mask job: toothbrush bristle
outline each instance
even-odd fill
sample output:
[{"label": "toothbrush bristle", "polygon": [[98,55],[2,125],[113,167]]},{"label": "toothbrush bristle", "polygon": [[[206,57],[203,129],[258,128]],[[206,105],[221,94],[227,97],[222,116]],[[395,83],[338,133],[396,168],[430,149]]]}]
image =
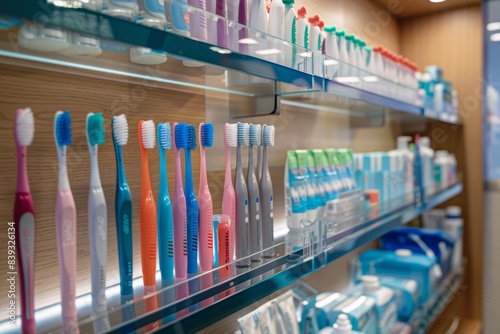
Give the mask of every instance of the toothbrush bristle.
[{"label": "toothbrush bristle", "polygon": [[174,130],[175,140],[175,144],[177,149],[183,149],[187,148],[187,127],[186,123],[179,123],[175,126]]},{"label": "toothbrush bristle", "polygon": [[62,112],[56,112],[55,129],[56,141],[59,146],[67,146],[71,145],[72,141],[72,137],[71,118],[70,113],[66,111]]},{"label": "toothbrush bristle", "polygon": [[275,126],[265,125],[263,131],[263,145],[266,146],[274,146],[275,144]]},{"label": "toothbrush bristle", "polygon": [[112,121],[112,134],[115,141],[118,145],[123,146],[127,144],[129,135],[129,131],[127,119],[125,115],[126,114],[122,114],[118,116],[113,116]]},{"label": "toothbrush bristle", "polygon": [[249,139],[250,145],[255,146],[260,146],[261,144],[262,135],[261,134],[261,125],[255,124],[250,124],[249,129]]},{"label": "toothbrush bristle", "polygon": [[193,124],[189,124],[188,126],[187,124],[187,139],[188,137],[187,144],[187,148],[190,150],[195,150],[196,148],[196,134],[195,127]]},{"label": "toothbrush bristle", "polygon": [[164,124],[159,124],[161,125],[160,132],[160,136],[159,140],[160,144],[163,149],[171,149],[172,147],[172,140],[171,127],[170,123],[162,123]]},{"label": "toothbrush bristle", "polygon": [[155,125],[153,120],[148,120],[143,122],[141,126],[141,134],[142,144],[145,150],[146,149],[152,149],[155,147],[156,137],[155,129]]},{"label": "toothbrush bristle", "polygon": [[104,144],[105,139],[104,120],[102,113],[89,113],[87,116],[87,135],[88,141],[90,145],[99,145]]},{"label": "toothbrush bristle", "polygon": [[237,123],[237,137],[238,145],[241,146],[248,146],[249,144],[249,127],[248,123]]},{"label": "toothbrush bristle", "polygon": [[213,144],[214,132],[213,124],[207,123],[203,124],[202,123],[200,134],[201,145],[205,147],[212,147]]},{"label": "toothbrush bristle", "polygon": [[34,117],[32,112],[30,108],[25,108],[23,109],[19,109],[16,114],[15,125],[15,133],[16,141],[19,146],[28,146],[32,143],[34,135]]},{"label": "toothbrush bristle", "polygon": [[229,147],[236,147],[238,143],[238,128],[237,124],[232,124],[226,123],[225,128],[225,144]]}]

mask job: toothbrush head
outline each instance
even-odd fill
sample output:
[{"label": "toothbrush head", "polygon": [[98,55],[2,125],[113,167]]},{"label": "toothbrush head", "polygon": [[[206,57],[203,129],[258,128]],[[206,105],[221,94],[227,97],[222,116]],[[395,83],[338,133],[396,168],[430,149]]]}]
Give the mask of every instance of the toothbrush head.
[{"label": "toothbrush head", "polygon": [[214,132],[213,124],[207,123],[201,123],[199,128],[200,140],[200,146],[203,147],[212,147],[213,144]]},{"label": "toothbrush head", "polygon": [[160,130],[159,133],[159,138],[158,138],[160,146],[165,150],[167,149],[171,149],[172,147],[172,138],[171,127],[170,123],[160,123],[158,126]]},{"label": "toothbrush head", "polygon": [[251,146],[260,146],[261,144],[262,137],[261,130],[261,125],[257,124],[250,124],[249,127],[249,142]]},{"label": "toothbrush head", "polygon": [[224,130],[225,134],[225,146],[230,147],[236,147],[238,143],[238,128],[237,124],[232,124],[226,123],[225,126]]},{"label": "toothbrush head", "polygon": [[104,119],[101,113],[88,113],[87,116],[86,133],[88,142],[91,146],[95,145],[99,145],[104,143],[105,132],[104,127]]},{"label": "toothbrush head", "polygon": [[139,140],[141,147],[147,150],[148,149],[153,149],[155,146],[156,139],[155,126],[154,121],[150,120],[146,120],[148,121],[140,121],[139,124]]},{"label": "toothbrush head", "polygon": [[249,144],[249,127],[248,123],[243,123],[239,122],[238,124],[237,122],[237,142],[238,146],[248,146]]},{"label": "toothbrush head", "polygon": [[129,131],[127,119],[125,115],[126,114],[120,114],[122,115],[112,117],[112,134],[114,142],[118,145],[123,146],[127,144],[129,135]]},{"label": "toothbrush head", "polygon": [[188,132],[186,123],[176,123],[174,126],[175,146],[176,149],[186,149],[187,147],[187,141]]},{"label": "toothbrush head", "polygon": [[34,117],[32,112],[30,108],[21,108],[16,111],[15,120],[15,130],[14,128],[16,144],[19,146],[30,146],[33,140],[34,134]]},{"label": "toothbrush head", "polygon": [[189,124],[188,126],[187,124],[187,149],[190,150],[195,150],[196,148],[197,143],[196,142],[196,132],[195,127],[193,124]]},{"label": "toothbrush head", "polygon": [[72,141],[71,117],[69,112],[65,111],[58,111],[55,115],[54,129],[54,133],[57,146],[61,147],[63,146],[67,146],[71,145]]},{"label": "toothbrush head", "polygon": [[263,146],[274,146],[275,142],[275,126],[265,125],[263,129]]}]

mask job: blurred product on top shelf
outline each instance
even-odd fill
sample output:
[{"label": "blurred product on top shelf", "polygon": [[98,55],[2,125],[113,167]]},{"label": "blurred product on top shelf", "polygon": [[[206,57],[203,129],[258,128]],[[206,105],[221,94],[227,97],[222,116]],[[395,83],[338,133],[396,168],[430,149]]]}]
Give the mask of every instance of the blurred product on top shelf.
[{"label": "blurred product on top shelf", "polygon": [[419,95],[423,97],[425,111],[426,115],[433,116],[445,120],[456,120],[458,116],[457,114],[458,100],[458,94],[456,90],[454,90],[451,82],[443,79],[443,73],[442,69],[435,65],[425,67],[427,68],[425,73],[417,73],[417,77],[419,84]]}]

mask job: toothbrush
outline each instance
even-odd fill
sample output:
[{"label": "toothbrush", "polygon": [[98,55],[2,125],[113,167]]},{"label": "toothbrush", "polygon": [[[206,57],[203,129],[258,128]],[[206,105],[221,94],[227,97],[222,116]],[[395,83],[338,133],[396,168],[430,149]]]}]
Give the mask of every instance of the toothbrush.
[{"label": "toothbrush", "polygon": [[[173,218],[172,205],[169,194],[168,187],[168,181],[166,161],[166,152],[164,151],[172,148],[172,139],[170,123],[159,123],[157,129],[159,154],[160,160],[160,176],[158,206],[158,234],[159,256],[159,261],[162,284],[162,288],[166,288],[174,284],[174,253]],[[168,289],[162,295],[162,305],[167,305],[175,301],[175,294],[173,289]],[[163,325],[175,320],[175,314],[163,318]]]},{"label": "toothbrush", "polygon": [[260,182],[261,198],[262,236],[262,245],[264,250],[263,254],[264,262],[267,262],[274,257],[274,249],[272,248],[274,240],[273,235],[273,188],[268,166],[267,151],[267,147],[274,146],[275,140],[275,127],[273,126],[264,125],[263,129],[262,144],[263,148],[262,165],[262,169]]},{"label": "toothbrush", "polygon": [[[198,228],[199,208],[197,199],[194,190],[192,172],[191,151],[196,149],[196,133],[194,125],[188,123],[187,128],[187,145],[185,149],[185,186],[184,190],[186,201],[187,231],[187,270],[188,278],[196,276],[198,269]],[[198,280],[192,278],[189,282],[189,291],[191,295],[199,291]],[[198,305],[197,304],[190,307],[191,312],[198,309]]]},{"label": "toothbrush", "polygon": [[259,186],[255,172],[255,168],[253,160],[253,146],[261,146],[261,125],[251,124],[249,126],[249,139],[248,162],[247,178],[248,196],[249,219],[250,231],[250,254],[252,254],[251,262],[257,265],[261,262],[262,240],[262,225],[260,213],[260,201]]},{"label": "toothbrush", "polygon": [[106,298],[105,294],[106,284],[107,237],[107,208],[100,178],[98,162],[98,145],[104,144],[104,120],[101,113],[88,113],[86,120],[86,133],[90,156],[90,188],[88,200],[88,210],[89,230],[91,261],[91,279],[92,311],[96,318],[93,322],[94,332],[99,333],[109,330],[110,326],[108,317],[105,313],[106,309]]},{"label": "toothbrush", "polygon": [[[34,119],[33,114],[30,108],[16,110],[14,126],[14,133],[16,144],[18,164],[17,181],[17,186],[15,198],[14,215],[14,225],[9,224],[9,235],[14,226],[14,231],[17,243],[15,243],[17,255],[18,266],[20,273],[21,290],[22,312],[22,333],[36,333],[36,326],[34,316],[34,268],[35,224],[35,212],[32,197],[30,190],[27,168],[27,147],[31,145],[34,135]],[[8,250],[10,255],[13,247],[9,242]],[[14,268],[9,265],[9,271],[14,271]]]},{"label": "toothbrush", "polygon": [[[199,200],[199,258],[201,273],[211,272],[213,260],[213,205],[207,179],[206,160],[206,147],[212,147],[213,143],[214,130],[212,124],[200,123],[199,128],[200,160],[200,178],[198,198]],[[211,273],[202,275],[201,280],[201,289],[206,289],[213,286],[213,277]],[[214,299],[211,297],[201,302],[201,306],[204,307],[213,303]]]},{"label": "toothbrush", "polygon": [[238,141],[237,135],[238,131],[237,124],[232,124],[226,123],[224,127],[225,164],[225,173],[224,188],[222,202],[222,213],[229,216],[230,230],[231,237],[230,254],[231,261],[234,261],[234,251],[235,229],[236,207],[235,190],[234,190],[231,172],[231,156],[230,147],[237,147]]},{"label": "toothbrush", "polygon": [[[180,148],[187,148],[187,127],[185,123],[174,123],[174,132],[173,141],[175,160],[175,187],[172,207],[173,205],[174,239],[174,261],[176,282],[180,282],[187,279],[187,237],[186,214],[186,201],[183,188],[180,154]],[[187,284],[180,284],[176,289],[176,299],[181,300],[189,295]],[[178,316],[183,316],[187,314],[186,310],[177,311]]]},{"label": "toothbrush", "polygon": [[[237,154],[236,165],[235,188],[236,208],[235,225],[237,231],[236,234],[236,257],[241,260],[236,263],[237,270],[241,273],[246,271],[250,266],[250,258],[248,257],[250,254],[250,235],[248,199],[248,192],[242,168],[241,155],[241,146],[249,146],[249,127],[247,123],[239,123],[237,125]],[[241,287],[243,287],[247,284],[242,284]]]},{"label": "toothbrush", "polygon": [[[148,150],[153,149],[155,145],[155,123],[151,120],[140,120],[138,124],[138,138],[141,154],[142,165],[141,186],[140,215],[140,233],[141,261],[144,289],[144,295],[153,294],[156,290],[156,281],[155,277],[156,269],[156,252],[157,242],[156,227],[157,219],[156,206],[151,187],[148,159]],[[145,299],[145,306],[146,312],[150,312],[158,308],[156,295]],[[147,332],[155,329],[159,326],[156,321],[145,327]]]},{"label": "toothbrush", "polygon": [[[117,234],[119,261],[120,281],[121,303],[125,304],[133,300],[133,287],[132,283],[133,277],[133,251],[132,228],[132,207],[131,196],[124,167],[122,150],[122,146],[126,145],[128,141],[129,131],[127,119],[124,113],[121,115],[112,117],[112,134],[116,160],[117,178],[115,196],[115,214]],[[134,306],[122,308],[123,322],[135,318]]]},{"label": "toothbrush", "polygon": [[[257,173],[256,175],[258,184],[260,184],[261,179],[262,175],[262,145],[258,145],[256,149],[257,155]],[[261,130],[261,143],[262,141],[263,131],[263,127]]]},{"label": "toothbrush", "polygon": [[[227,219],[227,216],[225,216],[225,220],[223,217],[219,216],[218,232],[219,244],[218,254],[219,258],[219,265],[221,266],[218,271],[220,283],[229,279],[231,274],[231,264],[232,260],[229,255],[230,237],[230,223]],[[219,294],[219,298],[221,299],[230,294],[229,291],[233,290],[232,288],[228,291],[224,291]]]},{"label": "toothbrush", "polygon": [[58,189],[56,201],[56,224],[61,292],[61,302],[63,329],[62,333],[79,333],[77,313],[75,304],[76,294],[75,290],[76,282],[76,263],[77,259],[76,234],[76,209],[68,178],[66,159],[66,147],[70,145],[72,141],[71,124],[71,118],[69,112],[59,111],[55,113],[54,124],[54,134],[58,158],[59,173],[58,180]]},{"label": "toothbrush", "polygon": [[[218,249],[219,245],[218,236],[218,227],[219,215],[214,215],[213,218],[213,259],[212,268],[214,269],[219,267],[219,258]],[[213,277],[214,284],[217,284],[219,281],[218,269],[213,272],[214,279]],[[214,298],[217,299],[217,297]]]}]

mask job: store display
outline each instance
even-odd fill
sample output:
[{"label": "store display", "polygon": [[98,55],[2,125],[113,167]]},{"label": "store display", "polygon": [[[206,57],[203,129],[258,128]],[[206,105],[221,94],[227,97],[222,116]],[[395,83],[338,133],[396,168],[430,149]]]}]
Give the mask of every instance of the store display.
[{"label": "store display", "polygon": [[[14,133],[17,156],[17,182],[14,206],[13,224],[9,224],[8,234],[14,233],[16,239],[20,241],[16,244],[17,260],[19,264],[20,280],[21,281],[22,329],[24,333],[34,333],[36,329],[34,318],[34,267],[36,215],[29,182],[27,166],[27,148],[32,144],[34,136],[34,117],[30,108],[21,108],[16,111],[14,123]],[[14,254],[11,243],[8,244],[9,255]]]},{"label": "store display", "polygon": [[[155,126],[152,120],[145,121],[141,120],[138,124],[138,138],[141,155],[142,166],[141,181],[140,218],[141,261],[144,287],[144,295],[153,294],[156,290],[156,280],[155,276],[156,270],[156,262],[157,234],[156,230],[157,218],[157,211],[154,197],[152,193],[148,157],[148,151],[153,149],[156,141],[155,134]],[[147,311],[153,311],[158,307],[156,296],[146,298],[145,305]],[[158,327],[158,323],[154,322],[147,326],[150,330]]]},{"label": "store display", "polygon": [[248,191],[247,185],[243,173],[241,151],[243,146],[249,146],[249,125],[246,123],[237,123],[237,151],[236,164],[235,187],[235,199],[236,203],[235,228],[236,258],[241,260],[236,263],[236,265],[238,272],[246,271],[250,266],[250,226],[249,224]]},{"label": "store display", "polygon": [[60,276],[61,296],[62,331],[65,333],[79,333],[77,311],[75,302],[76,298],[76,287],[74,283],[76,279],[77,247],[76,242],[77,238],[76,217],[76,208],[69,182],[67,167],[67,146],[71,145],[72,141],[71,116],[68,111],[59,111],[55,113],[54,122],[54,134],[58,158],[59,175],[57,196],[56,199],[56,229],[58,248],[58,255]]},{"label": "store display", "polygon": [[[206,273],[212,269],[213,259],[213,207],[212,198],[208,184],[206,166],[206,149],[212,147],[214,134],[213,125],[209,123],[200,123],[199,128],[200,162],[200,176],[198,196],[199,206],[199,240],[199,263],[201,272]],[[206,289],[214,285],[212,274],[204,274],[200,280],[200,286],[202,290]],[[202,307],[209,305],[213,302],[213,298],[209,298],[201,303]]]},{"label": "store display", "polygon": [[[159,264],[161,279],[161,287],[166,288],[174,284],[174,241],[173,210],[168,188],[167,162],[166,157],[166,150],[172,149],[172,136],[170,123],[159,123],[157,127],[157,135],[160,165],[159,180],[159,187],[157,221]],[[175,292],[171,289],[163,292],[161,296],[162,304],[168,304],[175,301]],[[168,323],[176,318],[173,315],[163,318],[163,323]]]},{"label": "store display", "polygon": [[[86,120],[86,134],[90,157],[90,185],[88,201],[88,214],[91,264],[92,306],[93,314],[97,315],[106,311],[107,307],[105,292],[106,287],[107,255],[107,208],[100,177],[98,161],[98,145],[104,144],[105,131],[104,128],[104,120],[101,113],[88,113]],[[107,316],[99,316],[93,323],[94,327],[94,331],[99,333],[107,330],[111,327]]]},{"label": "store display", "polygon": [[[134,289],[132,285],[133,275],[133,237],[131,232],[132,224],[132,198],[130,194],[130,190],[125,172],[125,166],[123,160],[122,146],[127,145],[129,133],[127,117],[123,114],[112,117],[111,124],[112,134],[116,160],[116,179],[115,202],[116,235],[118,242],[118,263],[120,270],[120,291],[122,305],[134,299]],[[124,320],[129,320],[135,318],[135,313],[133,307],[128,307],[123,310],[122,315]]]},{"label": "store display", "polygon": [[[181,282],[187,279],[187,224],[186,199],[183,187],[180,154],[180,149],[186,149],[188,140],[187,127],[186,123],[174,123],[173,132],[173,143],[175,158],[175,186],[174,195],[172,203],[173,209],[174,233],[174,262],[176,283]],[[181,284],[176,287],[176,299],[178,300],[186,297],[190,294],[187,284]],[[187,314],[185,309],[177,313],[181,316]]]}]

